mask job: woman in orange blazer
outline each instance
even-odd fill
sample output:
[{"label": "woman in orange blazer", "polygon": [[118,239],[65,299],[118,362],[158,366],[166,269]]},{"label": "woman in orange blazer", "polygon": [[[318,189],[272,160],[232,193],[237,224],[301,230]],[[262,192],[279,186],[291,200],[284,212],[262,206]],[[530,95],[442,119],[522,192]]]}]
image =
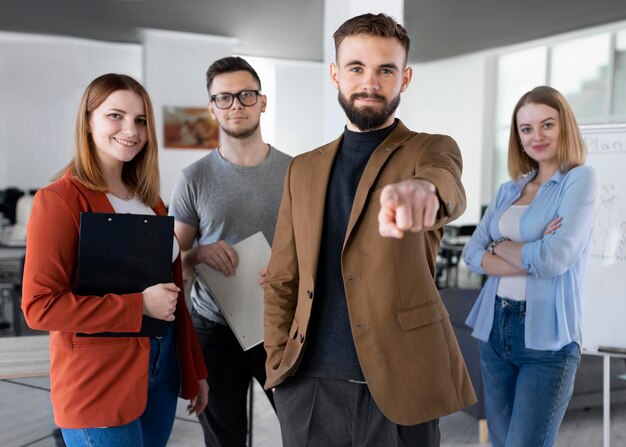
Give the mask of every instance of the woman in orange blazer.
[{"label": "woman in orange blazer", "polygon": [[[150,99],[142,86],[130,76],[107,74],[94,80],[87,88],[82,98],[75,131],[75,155],[64,174],[36,194],[28,228],[22,306],[28,325],[34,329],[50,330],[51,378],[51,397],[56,423],[61,427],[67,446],[165,446],[172,428],[178,395],[190,400],[189,413],[200,414],[207,402],[207,371],[185,302],[182,287],[182,267],[177,243],[174,238],[173,283],[153,285],[142,291],[123,295],[111,293],[100,296],[83,296],[75,294],[80,212],[108,212],[166,215],[165,208],[159,196],[159,179],[154,116]],[[76,333],[123,332],[139,332],[144,315],[174,323],[164,337],[79,337]]]}]

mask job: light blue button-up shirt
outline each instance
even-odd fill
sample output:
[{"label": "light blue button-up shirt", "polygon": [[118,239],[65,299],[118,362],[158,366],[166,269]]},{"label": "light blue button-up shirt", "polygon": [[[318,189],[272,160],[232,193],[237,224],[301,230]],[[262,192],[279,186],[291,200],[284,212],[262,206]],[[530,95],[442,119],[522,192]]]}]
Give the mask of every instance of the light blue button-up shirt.
[{"label": "light blue button-up shirt", "polygon": [[[579,166],[564,174],[558,171],[539,188],[535,198],[521,217],[520,232],[523,244],[522,263],[528,274],[526,292],[525,348],[540,350],[558,350],[573,341],[581,345],[581,293],[591,246],[591,237],[598,186],[595,170],[589,166]],[[515,181],[509,181],[500,186],[495,199],[491,202],[471,239],[464,249],[462,257],[470,270],[484,275],[482,260],[488,245],[502,236],[498,224],[502,213],[519,198],[524,187],[534,177],[534,173]],[[493,324],[495,299],[499,280],[499,276],[489,276],[465,323],[473,329],[472,335],[480,340],[488,341]],[[554,234],[544,235],[545,228],[557,215],[563,218],[561,226]]]}]

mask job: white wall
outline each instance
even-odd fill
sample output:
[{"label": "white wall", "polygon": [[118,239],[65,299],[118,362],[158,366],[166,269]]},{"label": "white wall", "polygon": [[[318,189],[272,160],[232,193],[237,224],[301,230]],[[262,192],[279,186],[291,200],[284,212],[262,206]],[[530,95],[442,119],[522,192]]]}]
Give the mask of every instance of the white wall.
[{"label": "white wall", "polygon": [[326,83],[331,83],[326,75],[325,64],[316,62],[298,62],[280,61],[276,67],[276,118],[275,125],[276,147],[292,155],[296,155],[311,150],[328,142],[324,134],[324,98],[320,93]]},{"label": "white wall", "polygon": [[326,80],[324,64],[317,62],[296,61],[281,59],[254,57],[242,55],[255,69],[261,80],[263,93],[267,96],[267,109],[261,116],[261,128],[264,141],[271,144],[281,151],[294,156],[313,149],[327,142],[323,134],[323,98],[320,93]]},{"label": "white wall", "polygon": [[[97,76],[107,72],[121,72],[134,77],[145,85],[152,98],[156,116],[160,153],[162,196],[168,202],[175,181],[183,168],[204,155],[206,151],[165,149],[162,143],[162,107],[166,105],[206,107],[208,100],[205,84],[205,72],[214,59],[232,55],[235,39],[155,30],[143,30],[143,45],[103,43],[79,39],[0,32],[0,157],[0,188],[15,186],[26,189],[44,186],[54,174],[67,164],[72,155],[74,122],[81,96],[88,83]],[[262,116],[262,127],[265,140],[287,153],[294,155],[310,150],[326,142],[323,133],[322,88],[328,81],[323,63],[244,57],[258,70],[269,103],[267,112]]]},{"label": "white wall", "polygon": [[232,38],[147,29],[142,32],[142,40],[144,51],[144,84],[151,97],[155,111],[159,148],[159,160],[161,179],[161,194],[165,203],[169,203],[173,187],[182,169],[207,154],[205,150],[176,150],[164,148],[162,120],[164,106],[193,107],[208,107],[208,94],[206,88],[206,71],[212,62],[220,58],[232,55],[236,40]]},{"label": "white wall", "polygon": [[129,44],[111,44],[79,39],[0,32],[0,187],[15,186],[24,189],[45,186],[49,181],[50,177],[65,166],[72,156],[74,122],[81,96],[85,88],[95,77],[108,72],[120,72],[141,80],[141,46]]},{"label": "white wall", "polygon": [[399,116],[408,127],[415,131],[450,135],[457,141],[462,153],[464,166],[462,180],[467,195],[467,208],[465,214],[456,223],[477,223],[480,217],[483,146],[485,135],[484,125],[485,105],[487,71],[489,56],[485,53],[476,54],[429,63],[413,65],[413,81],[402,97],[402,108]]}]

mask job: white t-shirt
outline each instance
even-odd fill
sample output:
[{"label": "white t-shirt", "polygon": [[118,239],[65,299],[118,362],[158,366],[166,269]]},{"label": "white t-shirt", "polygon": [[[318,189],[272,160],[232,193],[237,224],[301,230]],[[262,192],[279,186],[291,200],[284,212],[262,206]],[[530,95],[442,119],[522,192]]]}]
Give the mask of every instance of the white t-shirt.
[{"label": "white t-shirt", "polygon": [[[501,216],[498,224],[501,234],[514,242],[521,242],[520,225],[521,218],[529,205],[511,205]],[[517,301],[526,301],[526,285],[527,275],[515,275],[513,276],[502,276],[499,281],[497,291],[497,296]]]},{"label": "white t-shirt", "polygon": [[[121,214],[155,215],[155,213],[152,209],[136,197],[126,200],[120,198],[108,192],[106,195],[116,213]],[[173,240],[172,263],[177,258],[180,250],[176,236]]]}]

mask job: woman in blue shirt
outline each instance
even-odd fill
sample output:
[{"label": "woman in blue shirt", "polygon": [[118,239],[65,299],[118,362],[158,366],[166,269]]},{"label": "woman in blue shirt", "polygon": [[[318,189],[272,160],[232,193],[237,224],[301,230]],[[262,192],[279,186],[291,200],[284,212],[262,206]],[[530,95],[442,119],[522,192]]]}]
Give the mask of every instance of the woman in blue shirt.
[{"label": "woman in blue shirt", "polygon": [[473,330],[473,336],[479,339],[487,418],[493,446],[549,446],[553,444],[573,390],[574,376],[580,360],[581,292],[590,250],[597,186],[595,170],[585,165],[586,148],[571,109],[564,97],[552,87],[542,86],[525,93],[514,108],[509,139],[508,170],[512,180],[501,185],[463,253],[463,258],[470,270],[489,276],[466,322]]}]

